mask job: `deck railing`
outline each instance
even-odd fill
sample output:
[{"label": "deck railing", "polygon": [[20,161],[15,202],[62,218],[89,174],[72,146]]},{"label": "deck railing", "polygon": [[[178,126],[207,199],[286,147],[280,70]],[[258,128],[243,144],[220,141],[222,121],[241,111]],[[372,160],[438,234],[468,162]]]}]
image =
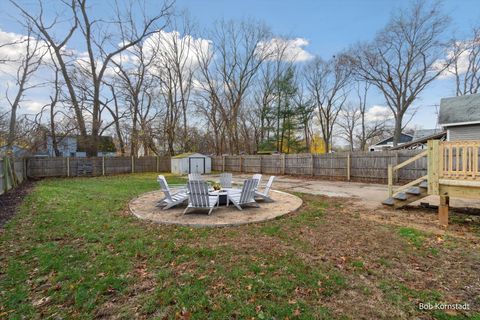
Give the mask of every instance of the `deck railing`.
[{"label": "deck railing", "polygon": [[439,143],[439,179],[460,180],[480,180],[479,152],[480,146],[480,141],[445,141]]},{"label": "deck railing", "polygon": [[395,194],[399,192],[403,191],[413,186],[418,184],[427,179],[427,175],[421,177],[402,186],[394,188],[394,176],[395,172],[404,167],[428,155],[429,150],[426,150],[401,163],[394,166],[391,164],[388,165],[388,189],[389,197],[391,197]]}]

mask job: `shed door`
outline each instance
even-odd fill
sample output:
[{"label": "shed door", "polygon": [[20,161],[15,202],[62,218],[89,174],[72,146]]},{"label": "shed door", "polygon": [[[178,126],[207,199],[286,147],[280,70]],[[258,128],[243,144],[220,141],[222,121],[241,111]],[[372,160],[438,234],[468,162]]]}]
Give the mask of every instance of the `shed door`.
[{"label": "shed door", "polygon": [[205,172],[205,158],[201,157],[193,157],[189,158],[189,173],[197,173],[204,174]]}]

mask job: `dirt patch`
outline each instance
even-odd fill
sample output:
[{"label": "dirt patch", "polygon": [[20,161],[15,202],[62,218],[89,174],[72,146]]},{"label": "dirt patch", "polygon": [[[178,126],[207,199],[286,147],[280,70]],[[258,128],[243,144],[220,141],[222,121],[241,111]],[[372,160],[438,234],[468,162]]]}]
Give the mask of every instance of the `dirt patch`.
[{"label": "dirt patch", "polygon": [[13,217],[17,210],[19,206],[25,197],[25,196],[29,194],[32,189],[34,185],[34,181],[28,180],[16,188],[0,196],[0,228],[2,228],[5,223],[11,218]]}]

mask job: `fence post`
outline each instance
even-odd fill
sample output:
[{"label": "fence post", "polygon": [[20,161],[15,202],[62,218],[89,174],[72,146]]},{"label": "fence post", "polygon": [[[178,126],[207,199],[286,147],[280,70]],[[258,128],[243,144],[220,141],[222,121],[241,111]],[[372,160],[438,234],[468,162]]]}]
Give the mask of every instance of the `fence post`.
[{"label": "fence post", "polygon": [[281,174],[284,175],[285,175],[285,170],[286,162],[285,155],[283,152],[281,160],[282,169],[281,167]]},{"label": "fence post", "polygon": [[131,173],[134,173],[135,172],[134,165],[134,156],[131,156]]},{"label": "fence post", "polygon": [[310,160],[311,164],[310,162],[311,172],[311,176],[314,176],[314,156],[311,152],[310,155]]},{"label": "fence post", "polygon": [[225,172],[225,157],[226,159],[225,155],[222,155],[222,171]]},{"label": "fence post", "polygon": [[156,159],[156,172],[159,172],[159,157],[157,154]]},{"label": "fence post", "polygon": [[[66,161],[67,167],[67,177],[70,177],[70,157],[67,157]],[[77,174],[78,176],[78,173]]]},{"label": "fence post", "polygon": [[260,171],[259,169],[261,175],[263,173],[262,168],[262,155],[258,156],[260,157]]},{"label": "fence post", "polygon": [[103,156],[102,159],[102,175],[105,176],[105,156]]},{"label": "fence post", "polygon": [[350,181],[351,179],[351,155],[349,151],[347,154],[347,181]]},{"label": "fence post", "polygon": [[25,158],[23,158],[23,176],[24,180],[26,180],[28,176],[27,175],[27,159]]},{"label": "fence post", "polygon": [[240,154],[239,159],[239,167],[240,171],[239,169],[240,173],[244,172],[241,170],[243,170],[242,161],[242,157]]},{"label": "fence post", "polygon": [[6,157],[3,157],[3,176],[4,192],[5,194],[8,190],[8,177],[7,168]]}]

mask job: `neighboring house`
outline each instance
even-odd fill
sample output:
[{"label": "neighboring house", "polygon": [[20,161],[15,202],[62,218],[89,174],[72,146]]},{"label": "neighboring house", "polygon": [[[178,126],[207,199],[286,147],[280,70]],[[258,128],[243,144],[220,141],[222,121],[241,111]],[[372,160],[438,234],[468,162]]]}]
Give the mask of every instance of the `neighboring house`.
[{"label": "neighboring house", "polygon": [[[369,147],[369,151],[382,151],[391,149],[393,146],[393,136],[390,136],[390,137],[379,142]],[[403,133],[402,133],[400,137],[399,141],[396,146],[400,146],[402,145],[410,142],[413,140],[413,136],[409,134]]]},{"label": "neighboring house", "polygon": [[[30,152],[26,149],[16,145],[15,145],[12,147],[13,151],[13,155],[15,158],[19,158],[26,157],[30,156]],[[3,157],[7,155],[7,146],[4,146],[0,147],[0,157]]]},{"label": "neighboring house", "polygon": [[480,140],[480,94],[468,95],[441,99],[439,117],[438,121],[440,126],[447,132],[447,141],[462,140]]},{"label": "neighboring house", "polygon": [[[80,136],[71,136],[67,136],[57,137],[57,148],[59,152],[61,157],[86,157],[87,155],[88,146],[91,141],[90,136],[85,139]],[[112,137],[106,136],[102,136],[98,138],[100,140],[98,148],[97,156],[101,157],[102,156],[108,157],[109,156],[116,156],[116,149]],[[56,156],[53,145],[53,140],[51,136],[46,136],[46,144],[47,152],[49,156]]]},{"label": "neighboring house", "polygon": [[420,130],[416,130],[413,135],[412,141],[409,142],[390,149],[390,150],[409,149],[426,149],[427,147],[428,140],[445,140],[446,136],[446,132],[440,129],[422,129]]}]

